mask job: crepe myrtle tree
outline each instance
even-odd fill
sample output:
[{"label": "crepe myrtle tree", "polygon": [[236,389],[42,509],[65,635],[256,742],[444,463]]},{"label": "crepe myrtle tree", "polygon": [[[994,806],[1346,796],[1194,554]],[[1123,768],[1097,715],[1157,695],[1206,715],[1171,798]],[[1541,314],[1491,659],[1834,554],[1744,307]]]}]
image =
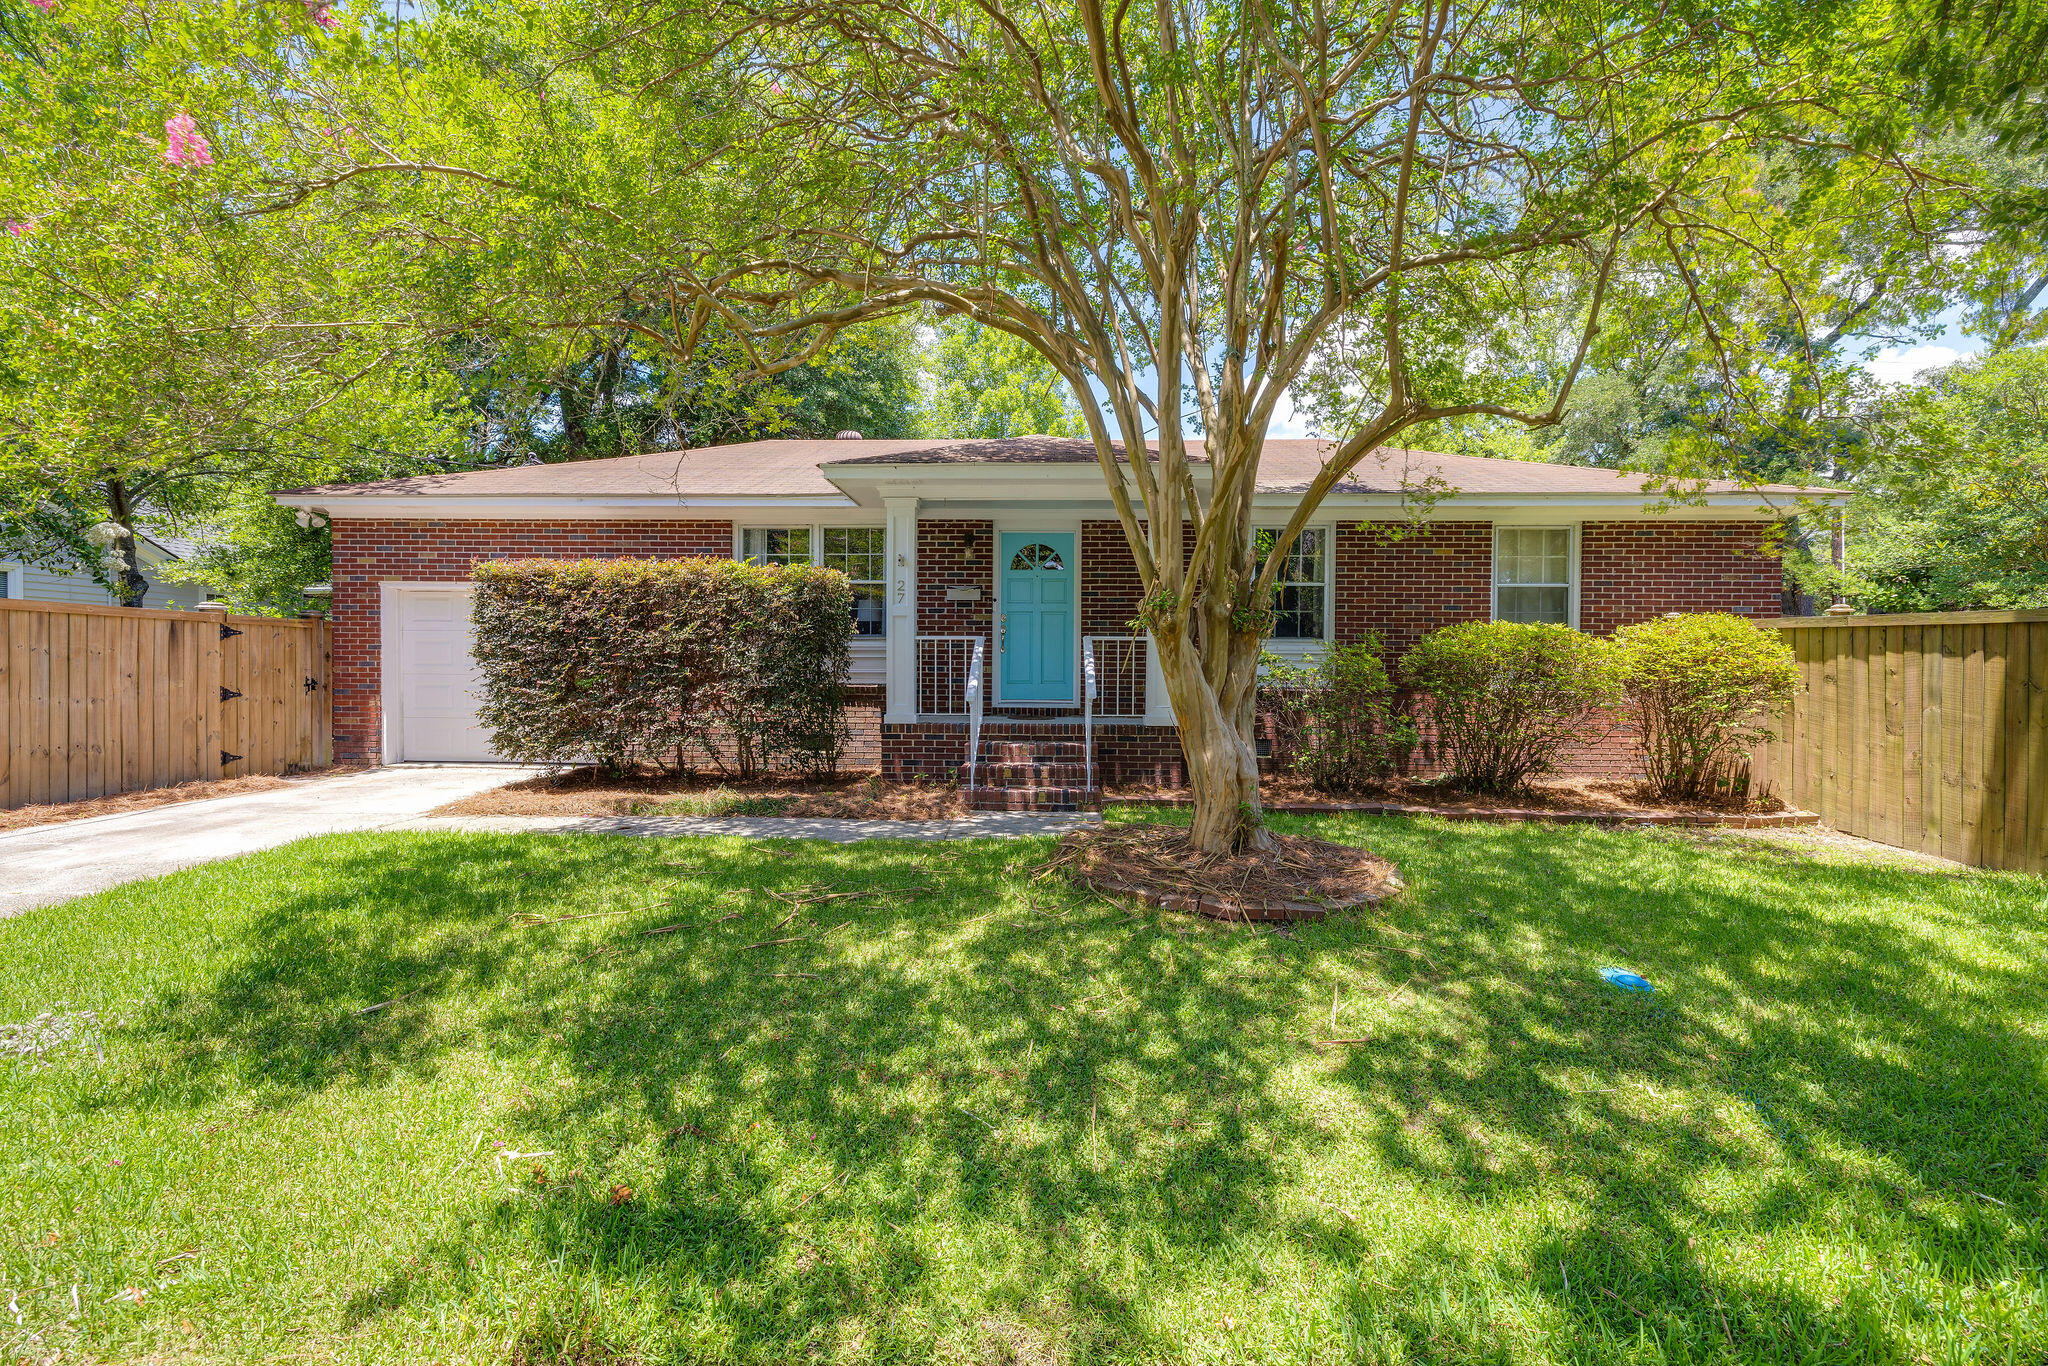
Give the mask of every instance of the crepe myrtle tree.
[{"label": "crepe myrtle tree", "polygon": [[[1283,396],[1335,353],[1364,403],[1292,500],[1278,544],[1288,544],[1346,475],[1418,423],[1482,414],[1537,425],[1556,423],[1633,252],[1678,253],[1740,201],[1742,169],[1772,142],[1822,162],[1852,160],[1848,129],[1869,127],[1882,82],[1838,62],[1858,13],[1706,5],[1295,0],[1133,4],[842,0],[741,6],[698,0],[673,24],[635,22],[605,48],[619,78],[683,111],[716,80],[752,111],[757,127],[748,154],[804,167],[759,203],[744,241],[717,244],[683,286],[694,305],[794,358],[854,321],[929,305],[1022,339],[1071,386],[1144,587],[1141,620],[1156,642],[1194,793],[1193,843],[1210,852],[1263,845],[1253,724],[1257,672],[1280,556],[1260,561],[1250,535],[1261,447]],[[1480,354],[1494,322],[1563,280],[1578,292],[1561,375],[1535,403],[1511,380],[1490,394]]]},{"label": "crepe myrtle tree", "polygon": [[[772,376],[822,354],[844,330],[894,315],[962,315],[1041,354],[1070,388],[1143,584],[1142,623],[1154,638],[1195,790],[1194,843],[1210,851],[1264,846],[1252,728],[1258,662],[1280,558],[1256,555],[1251,527],[1263,439],[1290,389],[1326,380],[1345,414],[1313,475],[1286,495],[1284,546],[1362,460],[1396,461],[1394,442],[1418,424],[1476,416],[1545,425],[1562,415],[1611,297],[1666,277],[1639,267],[1660,252],[1681,261],[1689,304],[1706,316],[1765,265],[1704,243],[1756,213],[1755,167],[1767,153],[1802,157],[1817,175],[1861,174],[1875,193],[1938,193],[1900,155],[1913,102],[1891,53],[1911,16],[1876,0],[1164,0],[1107,7],[1099,0],[547,0],[450,0],[426,12],[421,39],[297,23],[286,60],[163,63],[217,130],[218,164],[200,169],[223,221],[319,219],[327,236],[316,260],[360,286],[313,325],[383,332],[574,332],[621,326],[684,357],[713,335],[737,345],[748,373]],[[1507,318],[1563,317],[1543,375],[1494,362]]]}]

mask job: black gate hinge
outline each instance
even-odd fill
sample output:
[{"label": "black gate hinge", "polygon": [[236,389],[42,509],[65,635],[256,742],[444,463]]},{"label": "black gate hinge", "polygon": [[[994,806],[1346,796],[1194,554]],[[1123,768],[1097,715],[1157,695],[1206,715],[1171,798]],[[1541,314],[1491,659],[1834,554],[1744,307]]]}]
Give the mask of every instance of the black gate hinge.
[{"label": "black gate hinge", "polygon": [[222,641],[245,634],[239,629],[222,622],[220,629],[220,637]]},{"label": "black gate hinge", "polygon": [[318,689],[321,685],[320,680],[315,677],[308,676],[304,680],[303,686],[305,692],[309,693]]},{"label": "black gate hinge", "polygon": [[226,766],[230,764],[241,760],[244,756],[231,753],[223,749],[221,752],[221,762],[222,766]]},{"label": "black gate hinge", "polygon": [[225,702],[242,697],[242,693],[222,684],[219,688],[220,701]]}]

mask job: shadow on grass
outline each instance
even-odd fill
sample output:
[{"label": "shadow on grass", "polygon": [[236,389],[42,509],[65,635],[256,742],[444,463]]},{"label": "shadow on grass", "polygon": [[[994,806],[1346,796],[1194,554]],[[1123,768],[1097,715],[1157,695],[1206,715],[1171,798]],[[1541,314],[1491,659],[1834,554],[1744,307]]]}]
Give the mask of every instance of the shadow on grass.
[{"label": "shadow on grass", "polygon": [[[1711,1269],[1695,1252],[1699,1234],[1757,1240],[1807,1224],[1888,1225],[1881,1240],[1954,1285],[2040,1278],[2044,1232],[2040,1163],[2048,1149],[2048,1047],[2033,1024],[2048,1014],[2040,881],[1786,860],[1772,848],[1497,825],[1452,831],[1425,822],[1375,844],[1409,870],[1416,894],[1394,911],[1421,961],[1415,976],[1428,1010],[1416,1029],[1349,1049],[1338,1075],[1375,1121],[1372,1143],[1387,1168],[1490,1199],[1569,1176],[1580,1194],[1575,1231],[1528,1250],[1521,1272],[1555,1298],[1588,1341],[1623,1342],[1645,1335],[1694,1355],[1766,1353],[1794,1344],[1817,1359],[1904,1360],[1910,1355],[1865,1297],[1822,1304],[1754,1266],[1737,1275]],[[1596,975],[1605,965],[1632,967],[1660,985],[1649,997],[1612,991]],[[1902,915],[1898,907],[1943,886],[1956,895]],[[1696,875],[1673,878],[1674,844]],[[1349,826],[1364,843],[1376,827]]]},{"label": "shadow on grass", "polygon": [[[424,837],[323,853],[319,886],[287,893],[245,927],[244,955],[203,989],[166,1002],[150,1026],[169,1061],[140,1081],[149,1098],[201,1105],[232,1079],[278,1101],[435,1070],[458,1048],[542,1059],[565,1075],[516,1116],[534,1137],[573,1134],[579,1161],[638,1153],[654,1178],[615,1205],[597,1187],[496,1204],[481,1219],[573,1264],[620,1276],[683,1267],[751,1341],[801,1345],[876,1303],[914,1297],[935,1272],[912,1226],[1002,1230],[1016,1304],[1057,1303],[1094,1353],[1150,1360],[1185,1354],[1121,1287],[1072,1254],[1076,1228],[1105,1229],[1137,1259],[1208,1258],[1238,1276],[1234,1249],[1285,1240],[1334,1265],[1389,1268],[1354,1230],[1291,1210],[1287,1198],[1327,1139],[1283,1080],[1312,1056],[1349,1107],[1371,1162],[1435,1198],[1486,1205],[1547,1192],[1567,1197],[1576,1217],[1508,1250],[1508,1274],[1541,1295],[1575,1356],[1621,1360],[1646,1332],[1683,1359],[1800,1349],[1849,1360],[1904,1360],[1895,1325],[1863,1303],[1821,1302],[1786,1279],[1713,1268],[1694,1244],[1699,1229],[1756,1239],[1825,1219],[1889,1224],[1941,1278],[1960,1285],[2039,1273],[2042,1040],[2024,1024],[2048,1013],[2029,896],[1977,881],[1919,916],[1886,910],[1924,874],[1808,863],[1594,831],[1357,822],[1321,828],[1394,856],[1412,887],[1383,921],[1345,917],[1286,939],[1133,915],[1032,879],[1029,844],[806,846]],[[1466,1274],[1445,1246],[1398,1267],[1399,1294],[1347,1276],[1329,1311],[1351,1333],[1386,1332],[1428,1355],[1510,1359],[1482,1300],[1464,1310],[1416,1290]],[[1305,991],[1336,980],[1405,1007],[1368,1038],[1313,1056]],[[926,1353],[932,1327],[887,1319],[868,1328],[876,1355]],[[352,1300],[350,1325],[405,1305],[416,1269]],[[1610,962],[1642,970],[1664,989],[1647,1000],[1614,994],[1593,973]],[[775,899],[818,885],[883,894],[798,905]],[[592,917],[524,925],[510,915]]]}]

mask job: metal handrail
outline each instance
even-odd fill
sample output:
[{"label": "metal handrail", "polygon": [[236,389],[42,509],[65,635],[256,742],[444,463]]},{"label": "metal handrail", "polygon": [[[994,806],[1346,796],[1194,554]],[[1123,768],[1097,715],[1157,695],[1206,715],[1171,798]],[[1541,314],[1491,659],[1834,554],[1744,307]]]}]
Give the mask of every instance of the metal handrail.
[{"label": "metal handrail", "polygon": [[[928,677],[936,681],[944,661],[934,658],[934,673],[927,675],[925,646],[941,647],[955,645],[967,648],[983,640],[981,636],[966,634],[919,634],[915,637],[913,648],[916,652],[913,663],[914,683],[917,693],[916,707],[919,714],[926,714],[924,688]],[[961,714],[934,708],[933,715],[956,715]]]},{"label": "metal handrail", "polygon": [[1095,646],[1097,637],[1087,636],[1083,640],[1084,702],[1084,784],[1089,791],[1095,788],[1092,745],[1092,728],[1094,708],[1098,693]]},{"label": "metal handrail", "polygon": [[986,642],[984,637],[974,636],[966,688],[966,703],[969,723],[967,772],[969,790],[974,789],[978,760],[979,737],[983,713],[983,679]]}]

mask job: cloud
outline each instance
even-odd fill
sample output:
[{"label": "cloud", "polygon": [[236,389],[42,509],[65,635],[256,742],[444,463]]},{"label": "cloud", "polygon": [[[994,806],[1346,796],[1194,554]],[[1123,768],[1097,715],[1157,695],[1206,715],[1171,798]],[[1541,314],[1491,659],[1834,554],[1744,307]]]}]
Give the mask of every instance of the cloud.
[{"label": "cloud", "polygon": [[1297,418],[1290,393],[1283,392],[1275,405],[1267,435],[1273,438],[1301,437],[1308,435],[1307,430]]},{"label": "cloud", "polygon": [[1875,378],[1885,383],[1902,384],[1917,383],[1921,372],[1944,367],[1973,353],[1945,345],[1923,344],[1907,348],[1887,347],[1864,362],[1865,369]]}]

